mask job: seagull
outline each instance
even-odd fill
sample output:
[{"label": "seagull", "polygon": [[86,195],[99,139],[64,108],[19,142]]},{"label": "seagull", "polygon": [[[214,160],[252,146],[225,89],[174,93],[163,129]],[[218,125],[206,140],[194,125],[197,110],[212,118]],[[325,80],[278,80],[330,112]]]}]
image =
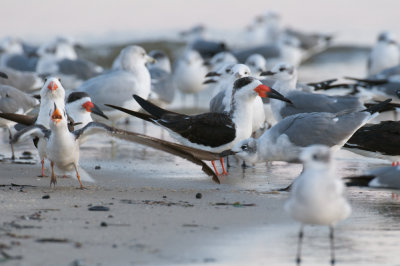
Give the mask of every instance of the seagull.
[{"label": "seagull", "polygon": [[181,57],[177,59],[174,69],[174,80],[176,87],[183,93],[183,97],[186,94],[194,94],[195,96],[196,105],[198,104],[197,93],[207,88],[203,84],[203,79],[207,73],[207,69],[204,64],[204,60],[198,52],[194,50],[187,50]]},{"label": "seagull", "polygon": [[294,219],[301,223],[299,235],[296,263],[300,266],[301,260],[301,249],[304,232],[304,225],[316,225],[329,226],[330,232],[331,265],[335,265],[334,242],[334,226],[339,222],[347,218],[351,213],[351,207],[346,199],[344,195],[344,185],[341,179],[335,174],[331,156],[331,152],[328,147],[321,145],[314,145],[307,148],[301,153],[300,158],[304,165],[303,172],[296,178],[291,191],[289,200],[285,203],[285,211]]},{"label": "seagull", "polygon": [[[154,59],[147,55],[145,50],[141,47],[132,45],[124,48],[119,55],[119,64],[118,69],[103,74],[88,80],[81,85],[77,90],[88,93],[93,101],[100,105],[107,103],[109,103],[138,111],[140,107],[131,97],[132,94],[137,94],[147,99],[150,93],[151,85],[151,81],[150,74],[145,65],[148,62],[154,61]],[[104,110],[105,113],[114,124],[120,119],[126,116],[121,112],[113,111],[113,109],[106,107]]]},{"label": "seagull", "polygon": [[371,170],[360,176],[345,177],[347,187],[348,186],[354,186],[367,187],[398,190],[400,189],[400,166],[395,164],[392,166],[382,167]]},{"label": "seagull", "polygon": [[[39,101],[32,96],[25,93],[11,86],[5,85],[0,85],[0,114],[5,113],[21,114],[25,114],[31,110],[36,106],[39,105]],[[8,130],[10,139],[12,139],[12,132],[11,127],[16,124],[8,120],[2,119],[0,117],[0,127],[6,127]],[[11,157],[13,161],[15,158],[14,147],[11,143],[11,147],[12,155]],[[2,79],[6,79],[9,77],[4,73],[0,71],[0,76]]]},{"label": "seagull", "polygon": [[294,66],[286,63],[281,63],[274,66],[271,71],[263,72],[261,75],[269,76],[276,80],[272,88],[274,88],[290,100],[292,104],[288,104],[284,102],[271,101],[271,106],[273,114],[276,120],[279,121],[288,116],[299,113],[320,112],[338,113],[339,112],[350,109],[357,110],[361,110],[365,108],[359,98],[352,96],[330,96],[296,90],[297,76],[297,71]]},{"label": "seagull", "polygon": [[[247,77],[252,75],[249,67],[243,64],[236,64],[231,67],[225,69],[230,69],[229,73],[224,72],[219,78],[219,86],[216,87],[216,89],[221,91],[211,99],[210,104],[210,111],[220,113],[225,112],[229,112],[231,106],[233,87],[234,82],[238,79],[243,77]],[[263,102],[260,96],[257,96],[252,104],[253,108],[252,117],[252,132],[254,132],[261,128],[265,128],[265,115],[264,111]]]},{"label": "seagull", "polygon": [[159,50],[154,50],[149,52],[149,56],[155,59],[155,62],[146,64],[151,76],[151,92],[149,98],[152,102],[165,105],[169,104],[173,101],[176,89],[171,71],[171,66],[170,61],[167,55],[163,51]]},{"label": "seagull", "polygon": [[231,153],[250,163],[254,163],[270,161],[275,161],[298,162],[300,157],[300,153],[307,147],[314,144],[319,144],[327,146],[336,151],[346,143],[356,131],[370,120],[377,116],[379,111],[385,107],[390,101],[390,99],[362,111],[352,112],[344,111],[336,114],[323,112],[303,113],[289,116],[280,121],[257,139],[251,138],[240,141],[236,144]]},{"label": "seagull", "polygon": [[368,61],[368,75],[373,75],[377,74],[383,70],[392,67],[397,66],[400,62],[400,51],[398,45],[396,36],[390,32],[383,32],[379,34],[378,39],[376,45],[372,49]]},{"label": "seagull", "polygon": [[214,55],[210,60],[206,61],[206,64],[210,66],[211,71],[217,71],[226,65],[231,64],[236,64],[238,63],[237,60],[232,53],[227,51],[223,51]]},{"label": "seagull", "polygon": [[252,54],[246,59],[245,64],[246,65],[250,68],[251,72],[254,77],[260,77],[260,74],[263,72],[267,71],[267,62],[265,58],[260,54]]},{"label": "seagull", "polygon": [[[215,174],[202,160],[214,160],[220,157],[220,154],[213,153],[188,147],[178,144],[154,138],[133,132],[130,132],[114,128],[98,122],[90,122],[81,129],[70,132],[68,128],[66,111],[59,109],[54,102],[54,107],[50,115],[50,121],[49,128],[39,125],[34,125],[20,130],[14,137],[12,141],[13,143],[22,141],[28,138],[36,137],[46,139],[46,151],[47,157],[51,162],[52,173],[51,177],[50,186],[57,183],[56,177],[54,171],[54,166],[63,171],[75,171],[78,180],[80,184],[80,188],[84,188],[81,179],[80,172],[85,172],[79,166],[79,151],[80,139],[98,133],[105,133],[114,137],[148,146],[183,158],[201,166],[203,171],[208,175],[212,176],[214,181],[218,183],[220,182],[218,178]],[[84,176],[87,181],[93,181],[90,176]]]},{"label": "seagull", "polygon": [[[231,106],[229,113],[217,113],[213,112],[190,116],[177,113],[162,109],[135,95],[134,98],[150,115],[145,115],[116,106],[108,106],[122,111],[159,125],[167,129],[173,138],[186,146],[216,153],[229,149],[235,145],[238,141],[248,138],[252,133],[252,124],[248,117],[251,117],[253,112],[252,103],[257,96],[275,98],[285,100],[280,94],[264,85],[259,81],[251,77],[245,77],[234,81]],[[223,174],[227,174],[223,164],[222,156],[220,159],[223,170]],[[212,164],[217,175],[219,175],[213,159]]]},{"label": "seagull", "polygon": [[19,71],[11,68],[5,67],[0,67],[0,71],[6,73],[7,73],[8,79],[0,79],[0,84],[8,85],[17,88],[22,91],[25,92],[30,92],[38,90],[42,87],[43,83],[42,79],[37,73],[24,71]]},{"label": "seagull", "polygon": [[400,121],[384,121],[377,124],[368,124],[362,127],[355,132],[352,137],[348,140],[344,146],[345,149],[364,156],[383,159],[392,161],[396,161],[400,160]]}]

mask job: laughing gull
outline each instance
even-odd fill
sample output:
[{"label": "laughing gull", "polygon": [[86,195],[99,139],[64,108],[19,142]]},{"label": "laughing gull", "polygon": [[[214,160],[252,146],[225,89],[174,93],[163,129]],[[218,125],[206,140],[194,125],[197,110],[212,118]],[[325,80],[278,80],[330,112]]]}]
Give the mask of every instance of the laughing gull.
[{"label": "laughing gull", "polygon": [[223,52],[221,52],[213,56],[210,60],[206,61],[206,64],[209,65],[211,71],[217,71],[224,67],[225,65],[232,64],[236,64],[237,62],[237,60],[231,52],[225,51]]},{"label": "laughing gull", "polygon": [[335,265],[334,240],[334,226],[339,222],[347,218],[351,213],[351,207],[346,199],[344,195],[345,187],[342,181],[336,174],[331,157],[331,152],[328,147],[321,145],[314,145],[307,148],[301,153],[300,158],[303,163],[303,172],[294,181],[289,200],[285,203],[285,210],[292,218],[301,223],[299,234],[297,254],[296,261],[297,265],[301,265],[301,252],[302,242],[304,235],[304,225],[314,225],[329,226],[330,230],[330,235],[331,265]]},{"label": "laughing gull", "polygon": [[345,149],[364,156],[376,158],[384,159],[392,161],[398,161],[400,158],[400,121],[384,121],[377,124],[368,124],[364,126],[357,130],[354,134],[347,142],[344,146]]},{"label": "laughing gull", "polygon": [[377,74],[383,70],[391,67],[396,66],[400,63],[400,52],[396,37],[393,33],[389,32],[383,32],[379,34],[378,39],[376,45],[372,48],[371,53],[368,60],[368,75],[373,75]]},{"label": "laughing gull", "polygon": [[203,84],[204,78],[207,73],[207,69],[204,64],[204,60],[198,52],[194,50],[186,50],[183,54],[175,63],[174,70],[174,80],[176,87],[184,94],[194,94],[196,98],[196,104],[198,104],[197,93],[207,88]]},{"label": "laughing gull", "polygon": [[347,187],[348,186],[354,186],[367,187],[387,189],[400,190],[400,165],[394,165],[392,166],[382,167],[371,170],[360,176],[345,177]]},{"label": "laughing gull", "polygon": [[254,77],[260,77],[260,74],[263,72],[267,71],[267,62],[265,58],[260,54],[252,54],[246,59],[245,64],[246,65],[250,68],[251,72]]},{"label": "laughing gull", "polygon": [[149,55],[156,60],[156,62],[147,64],[151,77],[151,92],[149,98],[151,101],[156,103],[160,105],[164,105],[169,104],[173,101],[176,89],[171,71],[171,66],[170,61],[167,55],[163,51],[157,50],[149,51]]},{"label": "laughing gull", "polygon": [[42,87],[43,83],[42,79],[37,73],[24,71],[19,71],[11,68],[5,67],[0,67],[0,71],[8,74],[8,79],[0,79],[0,84],[8,85],[17,88],[22,91],[27,92],[31,92],[37,90],[38,90]]},{"label": "laughing gull", "polygon": [[262,75],[266,75],[275,79],[276,81],[273,86],[274,88],[290,100],[293,104],[288,104],[285,102],[271,101],[271,106],[273,114],[276,120],[279,121],[288,116],[299,113],[322,112],[337,113],[347,109],[360,110],[365,108],[358,97],[350,96],[331,96],[301,91],[296,89],[297,77],[297,69],[292,65],[284,63],[280,63],[273,67],[271,71],[264,72]]},{"label": "laughing gull", "polygon": [[[0,85],[0,113],[26,114],[28,112],[36,106],[39,105],[39,101],[30,95],[26,94],[19,90],[13,87],[6,85]],[[11,127],[16,124],[8,120],[2,119],[0,117],[0,127],[4,127],[8,129],[10,139],[12,139],[12,132]],[[12,154],[11,158],[15,160],[14,148],[11,143],[11,148]],[[0,77],[6,79],[7,75],[4,73],[0,72]]]},{"label": "laughing gull", "polygon": [[299,154],[308,146],[315,144],[321,144],[329,147],[333,150],[336,150],[343,146],[354,133],[367,122],[378,115],[379,110],[385,107],[390,101],[390,99],[371,107],[363,111],[351,112],[342,112],[337,114],[320,112],[308,113],[302,113],[286,117],[264,133],[261,137],[257,139],[251,138],[238,142],[232,150],[232,154],[236,155],[242,159],[251,163],[271,161],[276,161],[297,162],[299,159]]},{"label": "laughing gull", "polygon": [[21,71],[27,71],[31,72],[35,71],[36,66],[37,62],[37,57],[29,54],[24,53],[24,47],[22,41],[18,39],[10,37],[5,37],[0,43],[0,54],[1,52],[0,61],[0,67],[6,67]]},{"label": "laughing gull", "polygon": [[247,40],[245,45],[248,46],[250,45],[255,46],[273,44],[277,42],[281,34],[282,29],[281,28],[281,17],[277,12],[269,10],[265,14],[255,17],[251,24],[246,29],[246,33],[245,40]]},{"label": "laughing gull", "polygon": [[[264,85],[253,77],[245,77],[235,81],[233,88],[232,99],[229,112],[219,113],[205,113],[191,116],[176,113],[162,109],[154,105],[135,95],[134,97],[142,107],[145,110],[151,114],[149,115],[138,114],[114,105],[113,108],[126,112],[145,120],[152,122],[165,128],[170,132],[171,136],[186,146],[217,153],[231,148],[239,141],[249,137],[252,133],[252,122],[247,118],[252,117],[253,112],[252,103],[257,96],[275,98],[285,100],[280,94]],[[223,159],[222,156],[220,160],[223,168],[223,174],[227,174],[223,165]],[[212,162],[215,172],[218,174],[213,160]]]},{"label": "laughing gull", "polygon": [[237,59],[241,62],[245,62],[248,57],[253,54],[260,54],[266,58],[271,65],[281,62],[286,62],[296,66],[300,65],[301,61],[303,57],[303,52],[300,47],[300,42],[294,37],[284,35],[277,44],[269,45],[265,45],[253,48],[234,51],[233,53]]},{"label": "laughing gull", "polygon": [[[219,85],[216,89],[221,91],[213,97],[210,102],[210,111],[219,113],[228,112],[231,108],[232,95],[234,88],[233,84],[239,78],[251,76],[251,71],[246,65],[242,64],[237,64],[225,69],[230,69],[229,73],[224,72],[219,78]],[[265,115],[264,111],[263,102],[260,96],[256,96],[252,104],[253,108],[252,117],[252,132],[254,132],[261,128],[265,128]]]},{"label": "laughing gull", "polygon": [[[106,103],[112,104],[139,111],[140,107],[132,98],[132,94],[137,94],[147,99],[149,95],[151,87],[151,81],[150,74],[145,65],[147,62],[154,61],[154,59],[147,55],[145,50],[139,46],[128,46],[121,51],[120,56],[120,65],[118,69],[103,74],[88,80],[81,85],[77,90],[79,91],[83,91],[89,94],[92,100],[101,106]],[[120,118],[127,117],[122,113],[107,107],[104,108],[105,113],[114,125]]]},{"label": "laughing gull", "polygon": [[68,128],[65,110],[58,109],[55,103],[54,107],[50,115],[50,121],[49,128],[39,125],[30,126],[23,129],[16,134],[13,139],[13,143],[22,141],[28,138],[37,137],[42,139],[46,139],[46,151],[48,159],[51,160],[52,175],[50,185],[55,185],[57,181],[54,171],[54,166],[65,172],[71,171],[75,171],[81,188],[83,188],[80,178],[84,181],[94,181],[83,169],[79,167],[79,146],[81,143],[81,139],[97,133],[105,133],[114,137],[133,142],[172,154],[183,158],[201,166],[203,171],[208,175],[212,176],[214,181],[219,183],[218,177],[215,174],[202,160],[207,160],[218,159],[220,155],[188,147],[136,133],[117,129],[97,122],[91,122],[81,129],[70,132]]}]

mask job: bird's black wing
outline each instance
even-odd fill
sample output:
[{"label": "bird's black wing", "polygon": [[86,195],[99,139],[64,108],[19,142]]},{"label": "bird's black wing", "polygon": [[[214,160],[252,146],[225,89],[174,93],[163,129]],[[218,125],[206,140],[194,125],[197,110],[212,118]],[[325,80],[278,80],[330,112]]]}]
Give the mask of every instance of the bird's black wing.
[{"label": "bird's black wing", "polygon": [[355,148],[368,151],[377,152],[381,153],[385,155],[389,155],[393,156],[400,155],[400,122],[396,121],[384,121],[378,124],[364,126],[357,131],[347,142],[344,147],[349,148]]}]

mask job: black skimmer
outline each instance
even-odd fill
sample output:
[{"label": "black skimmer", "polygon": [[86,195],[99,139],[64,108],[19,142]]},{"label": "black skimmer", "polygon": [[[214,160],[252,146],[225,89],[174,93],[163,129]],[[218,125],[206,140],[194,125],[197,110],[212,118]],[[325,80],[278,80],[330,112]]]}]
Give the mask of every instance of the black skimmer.
[{"label": "black skimmer", "polygon": [[[252,103],[257,95],[264,97],[274,98],[286,101],[284,97],[274,90],[262,84],[257,79],[250,77],[244,77],[235,81],[233,88],[231,107],[228,113],[205,113],[191,116],[180,114],[166,110],[156,106],[136,95],[132,97],[151,115],[142,114],[116,106],[108,105],[114,108],[159,125],[167,129],[171,134],[171,136],[186,146],[217,153],[233,147],[238,141],[248,138],[252,133],[252,123],[249,119],[252,115],[253,110]],[[220,158],[223,170],[223,174],[227,174],[223,164],[223,157]],[[212,162],[213,166],[217,174],[218,174],[213,160]]]},{"label": "black skimmer", "polygon": [[382,167],[371,170],[362,175],[358,176],[345,177],[346,183],[347,186],[351,186],[368,187],[386,189],[400,190],[400,167],[397,163],[392,166]]}]

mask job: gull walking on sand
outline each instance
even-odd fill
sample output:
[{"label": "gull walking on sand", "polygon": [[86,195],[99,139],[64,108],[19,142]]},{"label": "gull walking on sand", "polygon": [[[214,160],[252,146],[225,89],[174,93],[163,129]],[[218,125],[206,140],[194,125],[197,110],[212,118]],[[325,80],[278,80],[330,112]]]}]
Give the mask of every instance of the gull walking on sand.
[{"label": "gull walking on sand", "polygon": [[335,265],[334,238],[334,227],[339,221],[343,220],[349,216],[351,212],[351,208],[344,195],[344,185],[341,179],[335,174],[330,151],[328,147],[320,145],[313,145],[304,150],[301,154],[300,158],[304,165],[303,171],[299,177],[295,180],[289,199],[285,205],[285,209],[290,215],[293,218],[301,223],[298,242],[298,247],[296,261],[299,266],[302,260],[301,256],[302,242],[304,235],[303,230],[305,225],[318,225],[329,226],[330,230],[329,239],[330,237],[331,265]]}]

